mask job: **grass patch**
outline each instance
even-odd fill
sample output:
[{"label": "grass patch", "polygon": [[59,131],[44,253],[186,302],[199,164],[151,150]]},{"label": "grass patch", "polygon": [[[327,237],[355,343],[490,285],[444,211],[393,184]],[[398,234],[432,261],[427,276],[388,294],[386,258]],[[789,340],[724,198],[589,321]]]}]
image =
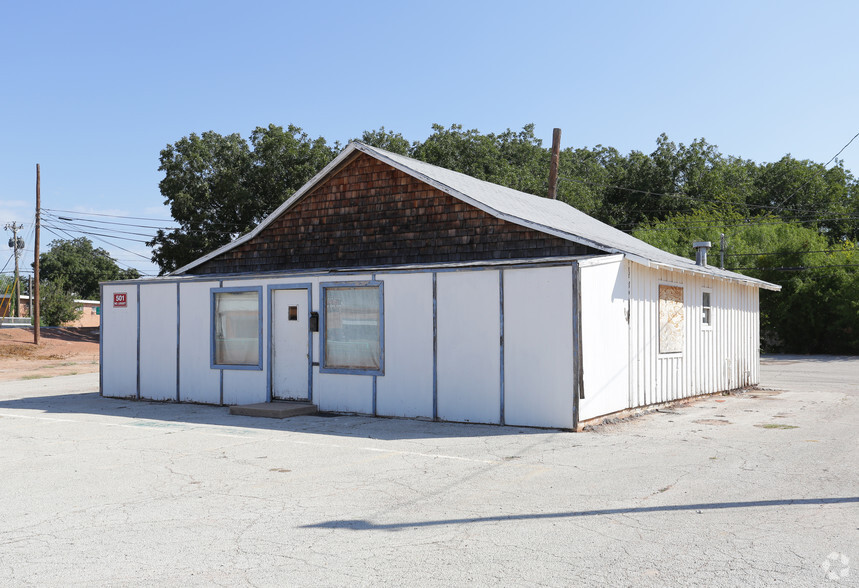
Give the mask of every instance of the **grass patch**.
[{"label": "grass patch", "polygon": [[26,375],[18,379],[21,380],[30,380],[43,379],[52,377],[52,376],[40,374],[34,374],[30,375]]},{"label": "grass patch", "polygon": [[19,358],[30,358],[34,356],[38,349],[35,345],[15,344],[8,344],[0,346],[0,357]]},{"label": "grass patch", "polygon": [[768,429],[795,429],[800,427],[793,425],[779,424],[775,424],[769,423],[771,424],[754,425],[757,427]]}]

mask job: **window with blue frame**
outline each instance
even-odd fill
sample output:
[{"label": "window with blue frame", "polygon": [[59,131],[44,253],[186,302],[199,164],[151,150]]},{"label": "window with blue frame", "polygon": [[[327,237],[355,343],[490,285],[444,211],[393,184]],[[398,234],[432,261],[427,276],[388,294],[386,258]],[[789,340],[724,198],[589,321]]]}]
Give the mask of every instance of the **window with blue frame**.
[{"label": "window with blue frame", "polygon": [[322,359],[321,371],[337,373],[356,373],[372,375],[382,375],[384,370],[384,350],[383,346],[384,326],[383,297],[382,284],[378,282],[364,282],[362,283],[334,283],[321,285],[322,307],[323,312],[321,333]]},{"label": "window with blue frame", "polygon": [[239,369],[262,369],[261,288],[217,288],[212,290],[212,367]]}]

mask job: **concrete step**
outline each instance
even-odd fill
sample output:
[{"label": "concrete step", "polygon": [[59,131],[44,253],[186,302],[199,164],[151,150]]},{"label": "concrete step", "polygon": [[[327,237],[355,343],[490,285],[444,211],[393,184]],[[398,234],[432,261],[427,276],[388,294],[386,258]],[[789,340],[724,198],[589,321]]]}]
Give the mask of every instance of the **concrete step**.
[{"label": "concrete step", "polygon": [[260,403],[245,405],[236,405],[230,406],[230,414],[235,415],[274,418],[280,419],[302,415],[316,414],[318,410],[316,405],[309,402],[295,401],[276,401],[268,403]]}]

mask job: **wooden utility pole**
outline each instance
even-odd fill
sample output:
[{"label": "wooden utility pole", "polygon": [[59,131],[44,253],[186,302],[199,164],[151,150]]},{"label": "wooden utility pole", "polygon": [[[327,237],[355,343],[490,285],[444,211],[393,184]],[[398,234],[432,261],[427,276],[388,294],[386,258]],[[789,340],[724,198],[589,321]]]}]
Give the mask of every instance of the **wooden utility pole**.
[{"label": "wooden utility pole", "polygon": [[31,292],[31,309],[34,308],[33,318],[34,336],[34,344],[39,346],[40,340],[40,289],[39,285],[40,281],[39,267],[40,231],[40,165],[36,163],[36,205],[35,228],[34,255],[34,292]]},{"label": "wooden utility pole", "polygon": [[553,138],[551,159],[549,179],[548,197],[551,199],[557,199],[557,188],[558,170],[561,132],[561,128],[553,128]]}]

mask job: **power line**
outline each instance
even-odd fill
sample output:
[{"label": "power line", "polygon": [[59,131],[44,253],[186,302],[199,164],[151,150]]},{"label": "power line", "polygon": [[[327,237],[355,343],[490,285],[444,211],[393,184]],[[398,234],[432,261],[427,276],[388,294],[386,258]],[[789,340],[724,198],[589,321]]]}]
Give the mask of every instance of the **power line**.
[{"label": "power line", "polygon": [[614,185],[595,182],[562,176],[559,176],[559,179],[598,187],[615,189],[643,195],[683,198],[694,200],[700,202],[711,202],[723,204],[733,204],[750,208],[782,210],[791,210],[799,212],[806,212],[806,209],[794,207],[788,208],[781,208],[777,205],[769,205],[748,203],[743,201],[720,199],[681,193],[663,193],[650,190],[643,190]]},{"label": "power line", "polygon": [[[71,238],[74,238],[69,231],[74,232],[81,233],[89,235],[100,236],[98,233],[89,233],[72,229],[66,229],[62,227],[51,227],[53,226],[43,224],[42,226],[49,230],[54,229],[61,231]],[[111,246],[122,250],[147,260],[148,261],[152,261],[148,257],[120,246],[101,237],[99,240]],[[62,239],[63,237],[59,235],[54,231],[50,231]],[[121,237],[116,237],[110,236],[113,238],[123,238]],[[133,241],[132,239],[127,239]]]},{"label": "power line", "polygon": [[57,217],[47,220],[56,221],[61,221],[73,226],[99,230],[110,231],[113,233],[134,235],[148,237],[153,235],[149,233],[142,233],[131,231],[123,231],[125,230],[106,228],[87,224],[77,223],[72,223],[70,220],[63,217]]},{"label": "power line", "polygon": [[702,224],[688,224],[690,223],[672,225],[666,224],[660,222],[658,227],[645,227],[640,225],[632,229],[625,231],[630,233],[635,230],[650,231],[659,231],[683,229],[708,229],[761,226],[796,223],[804,223],[824,221],[854,220],[859,219],[857,216],[839,216],[837,217],[798,219],[783,219],[764,222],[755,222],[750,220],[740,221],[732,223],[714,223],[710,221],[702,221]]},{"label": "power line", "polygon": [[834,264],[830,265],[803,266],[783,267],[753,267],[725,268],[730,271],[751,270],[766,271],[800,271],[810,269],[839,268],[842,267],[859,267],[859,264]]},{"label": "power line", "polygon": [[[125,225],[130,227],[145,228],[153,228],[166,231],[183,231],[183,223],[179,221],[144,217],[100,214],[101,213],[82,213],[78,211],[68,211],[56,209],[47,209],[43,208],[42,211],[49,214],[54,218],[61,218],[55,212],[69,212],[80,215],[94,215],[115,218],[134,220],[149,220],[175,223],[179,226],[161,226],[143,225],[135,223],[114,223],[97,219],[89,219],[71,218],[68,220],[79,220],[92,223]],[[226,229],[231,233],[243,234],[249,230],[245,224],[232,222],[220,221],[205,221],[206,227],[220,227]],[[100,227],[104,230],[108,230],[107,227]]]},{"label": "power line", "polygon": [[[823,165],[824,170],[826,170],[826,167],[833,161],[859,136],[859,132],[857,132],[832,158]],[[813,177],[811,177],[793,192],[779,204],[780,208],[789,200],[812,181]]]},{"label": "power line", "polygon": [[[94,232],[77,229],[72,226],[67,228],[69,231],[86,235],[91,236],[96,236],[107,237],[145,244],[147,242],[146,240],[136,239],[109,234],[98,233]],[[59,227],[53,226],[53,228],[63,230]],[[42,226],[48,227],[50,225],[43,224]]]},{"label": "power line", "polygon": [[119,218],[137,220],[142,220],[164,222],[176,222],[161,218],[126,216],[101,213],[93,213],[77,211],[58,209],[43,208],[40,210],[46,211],[75,214],[87,216],[96,216],[114,218]]},{"label": "power line", "polygon": [[726,253],[725,255],[729,257],[767,256],[768,255],[796,255],[810,253],[859,253],[859,250],[855,249],[831,249],[829,250],[811,250],[803,251],[805,250],[784,252],[770,252],[748,253],[735,253],[737,254]]},{"label": "power line", "polygon": [[105,224],[136,228],[150,228],[164,230],[172,230],[180,227],[170,227],[154,225],[145,225],[133,223],[125,223],[92,219],[59,216],[44,209],[42,210],[45,214],[58,219],[70,221],[77,221],[90,222],[100,224]]}]

